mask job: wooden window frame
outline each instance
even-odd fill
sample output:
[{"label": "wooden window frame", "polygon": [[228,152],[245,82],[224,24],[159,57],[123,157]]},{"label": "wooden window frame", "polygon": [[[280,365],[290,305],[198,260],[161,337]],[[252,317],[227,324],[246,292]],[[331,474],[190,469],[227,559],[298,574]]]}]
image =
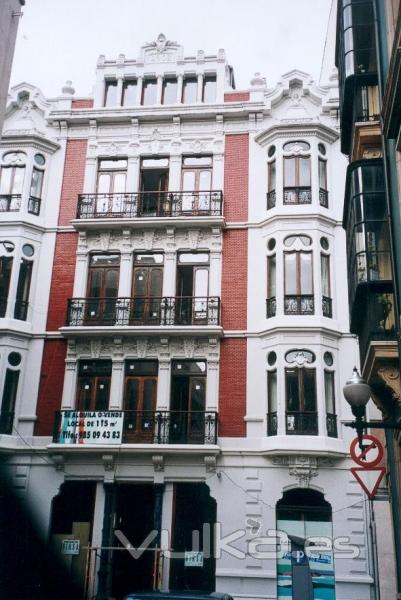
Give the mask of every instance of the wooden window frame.
[{"label": "wooden window frame", "polygon": [[[316,367],[309,368],[303,367],[285,367],[285,383],[286,405],[286,412],[296,412],[309,414],[311,413],[315,414],[318,412],[317,405],[318,398],[317,397]],[[288,404],[289,397],[288,394],[288,386],[287,373],[290,371],[297,373],[297,378],[299,398],[299,409],[297,410],[289,409]],[[305,411],[305,396],[304,373],[307,371],[313,373],[314,377],[314,395],[315,409],[312,411],[309,410]]]},{"label": "wooden window frame", "polygon": [[[312,297],[314,294],[314,284],[313,261],[313,251],[294,250],[284,252],[284,295],[295,296],[311,295]],[[303,293],[301,287],[302,282],[301,273],[301,254],[307,255],[311,255],[312,285],[312,290],[310,294]],[[286,260],[286,255],[290,255],[295,253],[296,257],[296,294],[289,294],[286,289],[287,285],[287,280],[286,273],[287,269]]]},{"label": "wooden window frame", "polygon": [[[283,171],[284,189],[291,188],[311,188],[311,179],[312,175],[311,170],[311,155],[292,155],[290,156],[284,156],[283,158],[284,162],[283,167]],[[300,162],[301,158],[302,160],[309,159],[309,180],[308,184],[304,185],[300,185]],[[295,160],[295,181],[293,185],[289,185],[285,180],[286,176],[286,172],[285,163],[286,160]]]}]

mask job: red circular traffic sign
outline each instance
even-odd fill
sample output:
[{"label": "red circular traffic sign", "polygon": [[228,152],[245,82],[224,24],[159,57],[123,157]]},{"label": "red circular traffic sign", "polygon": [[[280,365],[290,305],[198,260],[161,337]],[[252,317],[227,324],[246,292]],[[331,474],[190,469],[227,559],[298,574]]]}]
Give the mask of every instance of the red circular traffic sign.
[{"label": "red circular traffic sign", "polygon": [[[364,444],[364,448],[362,451],[359,447],[359,439],[355,437],[352,441],[350,447],[350,454],[354,461],[359,465],[366,468],[371,468],[378,465],[382,461],[384,454],[384,449],[382,444],[378,438],[369,434],[364,434],[362,437],[362,441],[366,441],[371,443]],[[377,449],[377,456],[374,458],[368,458],[369,453]]]}]

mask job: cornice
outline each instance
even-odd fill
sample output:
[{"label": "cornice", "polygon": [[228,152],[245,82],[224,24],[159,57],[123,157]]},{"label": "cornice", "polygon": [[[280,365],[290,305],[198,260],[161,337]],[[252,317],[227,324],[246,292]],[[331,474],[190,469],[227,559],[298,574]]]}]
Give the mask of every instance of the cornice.
[{"label": "cornice", "polygon": [[329,143],[334,143],[339,137],[339,133],[334,129],[318,121],[309,121],[302,123],[301,122],[288,122],[277,124],[256,135],[254,139],[257,143],[263,147],[270,143],[273,140],[279,138],[296,138],[300,136],[315,136]]},{"label": "cornice", "polygon": [[56,142],[49,139],[39,132],[34,132],[15,130],[5,130],[1,136],[0,145],[10,147],[16,147],[20,148],[29,146],[39,150],[46,151],[52,154],[62,147]]}]

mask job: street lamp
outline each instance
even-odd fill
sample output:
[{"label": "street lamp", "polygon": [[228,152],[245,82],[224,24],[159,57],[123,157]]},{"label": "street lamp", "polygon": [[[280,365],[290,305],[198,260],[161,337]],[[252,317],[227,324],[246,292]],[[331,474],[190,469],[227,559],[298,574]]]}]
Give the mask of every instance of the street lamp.
[{"label": "street lamp", "polygon": [[365,380],[361,377],[356,367],[354,367],[352,377],[348,380],[343,388],[344,396],[351,408],[352,412],[355,417],[355,421],[349,422],[344,422],[345,425],[356,430],[358,437],[360,450],[364,451],[363,438],[363,433],[368,427],[378,429],[386,429],[401,430],[401,422],[381,421],[366,421],[365,416],[365,408],[372,394],[372,390]]}]

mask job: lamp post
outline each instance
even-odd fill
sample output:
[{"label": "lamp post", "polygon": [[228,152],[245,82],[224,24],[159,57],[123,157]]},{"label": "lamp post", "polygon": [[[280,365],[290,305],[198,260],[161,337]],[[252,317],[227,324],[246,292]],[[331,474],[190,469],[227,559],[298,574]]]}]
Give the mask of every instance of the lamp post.
[{"label": "lamp post", "polygon": [[401,430],[401,421],[366,421],[365,414],[365,408],[372,394],[372,390],[365,380],[361,377],[356,367],[354,367],[352,377],[348,380],[343,388],[344,396],[351,408],[352,412],[355,417],[355,421],[349,422],[343,422],[343,424],[356,430],[359,442],[359,446],[362,451],[364,450],[363,439],[363,432],[368,428]]}]

